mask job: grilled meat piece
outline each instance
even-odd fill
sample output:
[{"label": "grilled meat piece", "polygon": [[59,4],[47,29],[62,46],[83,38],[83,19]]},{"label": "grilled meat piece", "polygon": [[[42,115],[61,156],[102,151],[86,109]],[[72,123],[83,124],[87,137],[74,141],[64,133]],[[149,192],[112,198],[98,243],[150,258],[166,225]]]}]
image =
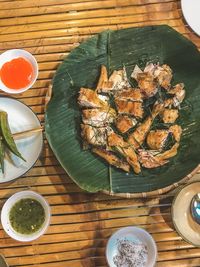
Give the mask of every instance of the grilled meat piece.
[{"label": "grilled meat piece", "polygon": [[84,124],[88,124],[92,126],[98,127],[102,127],[107,125],[113,122],[116,116],[116,114],[115,110],[111,108],[107,110],[103,109],[99,109],[96,108],[92,109],[86,109],[82,111],[82,120]]},{"label": "grilled meat piece", "polygon": [[117,92],[115,95],[118,99],[122,100],[135,101],[141,102],[143,101],[141,91],[138,89],[131,88],[121,91]]},{"label": "grilled meat piece", "polygon": [[108,135],[108,146],[110,147],[114,147],[118,146],[121,147],[125,147],[129,146],[123,139],[122,137],[114,132],[110,132]]},{"label": "grilled meat piece", "polygon": [[101,90],[108,81],[108,75],[107,71],[106,66],[102,65],[101,67],[101,71],[97,86],[96,88],[97,92],[101,91]]},{"label": "grilled meat piece", "polygon": [[111,132],[111,128],[107,127],[94,127],[89,125],[83,124],[81,124],[81,135],[84,141],[91,145],[98,146],[107,146],[107,135],[110,130]]},{"label": "grilled meat piece", "polygon": [[179,83],[181,84],[178,84],[168,91],[169,94],[174,94],[173,100],[173,104],[175,107],[179,107],[180,105],[183,101],[185,97],[186,92],[184,88],[184,84],[183,83]]},{"label": "grilled meat piece", "polygon": [[184,88],[184,83],[180,83],[178,84],[177,84],[172,88],[168,90],[169,95],[170,94],[174,94],[175,95],[180,93]]},{"label": "grilled meat piece", "polygon": [[162,114],[161,115],[162,119],[164,123],[174,123],[178,117],[179,115],[179,113],[177,109],[171,109],[165,108]]},{"label": "grilled meat piece", "polygon": [[120,98],[115,98],[115,102],[117,109],[118,113],[121,114],[126,114],[134,116],[138,118],[142,118],[144,113],[143,106],[141,102],[135,102],[123,100],[118,99]]},{"label": "grilled meat piece", "polygon": [[138,157],[135,151],[132,147],[128,146],[130,147],[124,148],[122,148],[122,153],[123,151],[122,155],[126,157],[127,162],[131,165],[135,173],[137,174],[141,172],[141,167],[139,162]]},{"label": "grilled meat piece", "polygon": [[158,153],[153,150],[148,150],[140,149],[138,150],[139,154],[139,161],[143,167],[150,169],[152,168],[156,168],[164,165],[170,161],[166,160],[163,160],[156,158],[155,153]]},{"label": "grilled meat piece", "polygon": [[93,152],[98,155],[102,158],[106,160],[109,164],[121,169],[125,171],[125,172],[129,172],[130,170],[130,165],[126,162],[117,157],[116,155],[111,152],[104,149],[98,148],[93,148],[92,151]]},{"label": "grilled meat piece", "polygon": [[132,73],[131,74],[131,78],[135,79],[137,82],[138,78],[138,74],[140,74],[144,72],[138,67],[140,66],[136,65],[135,66]]},{"label": "grilled meat piece", "polygon": [[157,84],[152,74],[145,72],[147,73],[143,72],[145,73],[138,73],[137,77],[138,85],[140,89],[141,92],[145,98],[148,98],[154,96],[157,92],[158,91]]},{"label": "grilled meat piece", "polygon": [[158,64],[148,63],[143,71],[136,65],[132,74],[131,75],[132,78],[135,78],[139,85],[139,80],[140,82],[139,88],[140,86],[141,90],[144,90],[144,94],[146,94],[146,97],[150,97],[154,95],[157,91],[157,85],[161,86],[165,89],[168,90],[170,87],[170,85],[172,77],[172,72],[171,68],[167,65],[165,64],[161,66]]},{"label": "grilled meat piece", "polygon": [[152,132],[151,130],[147,136],[147,140],[146,138],[147,144],[148,145],[150,149],[155,150],[161,150],[163,147],[166,141],[169,134],[169,130],[152,130]]},{"label": "grilled meat piece", "polygon": [[[100,81],[97,86],[97,90],[98,92],[109,93],[114,93],[118,91],[123,90],[126,88],[130,88],[131,86],[128,81],[126,71],[124,67],[122,70],[114,70],[109,79],[104,81],[105,82]],[[105,77],[105,74],[104,75]]]},{"label": "grilled meat piece", "polygon": [[158,114],[163,110],[163,104],[160,104],[156,103],[153,108],[151,116],[147,117],[136,129],[133,133],[129,135],[128,139],[128,143],[130,143],[136,149],[140,147],[143,143],[148,133],[153,122],[153,121]]},{"label": "grilled meat piece", "polygon": [[124,115],[119,115],[117,118],[115,124],[116,122],[116,126],[118,130],[122,133],[126,133],[126,132],[137,124],[137,120],[134,118],[129,118],[128,116]]},{"label": "grilled meat piece", "polygon": [[132,166],[135,173],[137,173],[141,172],[140,163],[139,163],[137,155],[133,148],[128,143],[124,141],[122,137],[113,132],[114,133],[109,134],[108,137],[108,146],[117,150],[122,156],[126,158],[127,162]]},{"label": "grilled meat piece", "polygon": [[160,154],[156,155],[156,158],[160,160],[166,160],[170,158],[175,156],[177,154],[177,150],[179,146],[179,143],[178,142],[176,143],[171,147],[172,148]]},{"label": "grilled meat piece", "polygon": [[79,93],[78,102],[81,107],[94,108],[103,108],[108,109],[109,107],[108,103],[107,101],[102,99],[94,90],[86,88],[81,88]]},{"label": "grilled meat piece", "polygon": [[165,65],[159,66],[157,67],[154,72],[154,76],[157,80],[160,86],[161,86],[165,89],[168,90],[170,88],[170,84],[172,79],[172,71],[170,67],[168,65],[164,64]]},{"label": "grilled meat piece", "polygon": [[143,167],[148,168],[155,168],[163,165],[169,162],[168,159],[173,157],[177,154],[177,150],[179,146],[179,143],[175,143],[172,147],[172,148],[162,153],[159,153],[154,150],[146,150],[140,149],[139,152],[139,160]]},{"label": "grilled meat piece", "polygon": [[181,126],[177,125],[174,125],[169,128],[169,133],[170,131],[173,135],[177,143],[178,141],[179,143],[182,134],[182,130]]}]

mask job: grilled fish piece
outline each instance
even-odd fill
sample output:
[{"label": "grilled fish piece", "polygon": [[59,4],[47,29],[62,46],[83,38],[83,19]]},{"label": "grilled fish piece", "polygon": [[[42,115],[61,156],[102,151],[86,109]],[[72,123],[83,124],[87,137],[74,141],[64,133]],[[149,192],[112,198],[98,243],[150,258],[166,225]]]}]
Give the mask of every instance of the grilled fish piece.
[{"label": "grilled fish piece", "polygon": [[138,73],[137,78],[138,85],[140,89],[141,92],[145,98],[148,98],[154,96],[157,92],[158,91],[157,84],[155,80],[153,75],[152,74],[147,72],[142,72],[144,73]]},{"label": "grilled fish piece", "polygon": [[170,88],[170,84],[172,79],[172,71],[170,67],[167,65],[165,64],[161,66],[157,66],[157,67],[154,71],[154,76],[157,80],[160,86],[161,86],[165,89],[168,90]]},{"label": "grilled fish piece", "polygon": [[170,158],[175,156],[177,154],[177,150],[179,146],[179,143],[178,142],[176,143],[171,147],[172,148],[160,154],[156,155],[156,159],[160,160],[163,161],[161,160],[166,160]]},{"label": "grilled fish piece", "polygon": [[141,167],[139,162],[138,157],[136,153],[133,148],[129,146],[129,147],[126,148],[122,148],[123,155],[125,156],[127,161],[132,167],[135,173],[137,174],[141,172]]},{"label": "grilled fish piece", "polygon": [[175,143],[172,147],[172,148],[162,153],[159,153],[154,150],[145,150],[141,149],[137,152],[139,152],[139,160],[143,167],[148,168],[154,168],[162,166],[167,163],[169,162],[168,159],[173,157],[177,154],[177,150],[179,146],[179,143]]},{"label": "grilled fish piece", "polygon": [[183,101],[185,97],[186,92],[184,88],[184,84],[183,83],[179,83],[181,84],[178,84],[168,91],[169,94],[174,94],[173,100],[173,104],[175,107],[179,107],[180,105]]},{"label": "grilled fish piece", "polygon": [[155,154],[157,154],[157,151],[152,150],[148,150],[140,149],[138,150],[139,154],[139,161],[143,167],[150,169],[151,168],[156,168],[164,165],[168,163],[169,162],[168,160],[164,160],[158,159],[156,158]]},{"label": "grilled fish piece", "polygon": [[143,106],[141,102],[135,102],[123,100],[118,99],[120,98],[115,98],[115,102],[117,109],[118,113],[121,114],[128,114],[134,116],[138,118],[142,118],[144,113]]},{"label": "grilled fish piece", "polygon": [[173,135],[177,143],[178,141],[179,143],[182,134],[182,130],[181,126],[177,125],[174,125],[169,128],[169,133],[170,131]]},{"label": "grilled fish piece", "polygon": [[161,86],[165,89],[168,90],[170,87],[170,85],[172,77],[172,72],[171,68],[167,65],[165,64],[161,66],[158,64],[148,63],[143,71],[136,65],[132,74],[131,73],[131,77],[136,79],[138,82],[141,76],[142,78],[142,87],[147,88],[147,98],[149,94],[149,97],[153,95],[155,89],[155,94],[156,92],[156,90],[154,86],[158,85],[157,84]]},{"label": "grilled fish piece", "polygon": [[132,73],[131,74],[131,78],[135,79],[137,82],[138,78],[138,74],[140,74],[144,72],[138,67],[140,66],[136,65],[135,66]]},{"label": "grilled fish piece", "polygon": [[182,130],[181,126],[177,125],[174,125],[170,127],[169,130],[156,130],[150,131],[147,137],[147,143],[150,148],[154,150],[158,150],[162,149],[165,142],[169,134],[172,133],[176,142],[179,142],[182,134]]},{"label": "grilled fish piece", "polygon": [[[104,81],[105,82],[100,81],[97,86],[97,90],[98,92],[109,93],[114,93],[118,91],[122,90],[126,88],[130,88],[131,86],[128,80],[125,68],[121,69],[123,70],[114,70],[109,79]],[[104,75],[106,78],[105,74]],[[103,73],[103,70],[102,71]]]},{"label": "grilled fish piece", "polygon": [[163,104],[160,104],[156,103],[153,108],[151,116],[147,117],[146,120],[139,125],[133,133],[129,135],[128,139],[128,143],[130,143],[136,149],[140,147],[143,143],[148,133],[153,122],[153,121],[158,114],[163,110]]},{"label": "grilled fish piece", "polygon": [[94,90],[86,88],[81,88],[79,92],[78,102],[81,107],[94,108],[103,108],[108,109],[109,107],[108,102],[104,99],[106,98],[101,98]]},{"label": "grilled fish piece", "polygon": [[126,132],[137,124],[137,120],[134,118],[129,118],[128,116],[124,115],[119,115],[116,120],[115,123],[118,130],[122,133],[126,133]]},{"label": "grilled fish piece", "polygon": [[179,113],[177,109],[171,109],[165,108],[161,115],[162,119],[164,123],[174,123],[178,117],[179,115]]},{"label": "grilled fish piece", "polygon": [[114,147],[121,155],[125,157],[128,163],[132,166],[135,173],[139,173],[141,172],[140,163],[139,163],[137,155],[133,148],[126,142],[124,141],[122,137],[113,132],[114,133],[109,134],[108,137],[108,146],[112,148],[111,149]]},{"label": "grilled fish piece", "polygon": [[129,146],[120,135],[119,135],[114,132],[110,132],[108,135],[108,146],[111,147],[119,146],[120,147],[125,147]]},{"label": "grilled fish piece", "polygon": [[141,102],[143,101],[141,91],[139,89],[133,88],[128,88],[128,89],[121,91],[120,91],[115,94],[116,98],[120,99],[121,100],[136,101]]},{"label": "grilled fish piece", "polygon": [[98,146],[102,146],[106,147],[107,145],[107,135],[110,130],[111,132],[111,128],[109,127],[95,127],[88,125],[85,124],[81,124],[81,135],[84,141],[91,145]]},{"label": "grilled fish piece", "polygon": [[82,110],[82,120],[84,124],[88,124],[92,126],[98,127],[102,127],[107,125],[113,122],[116,116],[116,113],[114,109],[110,108],[108,110],[104,109],[99,109],[96,108],[92,109],[88,109]]},{"label": "grilled fish piece", "polygon": [[181,103],[182,103],[185,97],[186,92],[184,88],[184,84],[183,83],[179,83],[181,84],[178,84],[171,89],[167,91],[169,92],[167,93],[174,95],[172,98],[169,98],[164,101],[165,108],[166,107],[170,107],[168,108],[176,107],[174,108],[178,107],[179,108]]},{"label": "grilled fish piece", "polygon": [[93,152],[101,157],[106,160],[109,164],[121,169],[125,171],[126,172],[130,172],[130,165],[126,162],[117,157],[116,155],[111,152],[104,149],[98,148],[93,148],[92,151]]},{"label": "grilled fish piece", "polygon": [[184,88],[184,83],[180,83],[178,84],[177,84],[172,88],[168,90],[169,95],[170,94],[174,94],[175,95],[180,93]]},{"label": "grilled fish piece", "polygon": [[154,130],[150,131],[148,135],[147,136],[147,140],[146,138],[147,144],[148,145],[150,149],[155,150],[161,150],[163,147],[166,141],[169,134],[169,130],[164,130],[165,129],[161,130]]},{"label": "grilled fish piece", "polygon": [[97,92],[101,91],[101,90],[108,81],[108,75],[107,71],[106,66],[102,65],[101,67],[101,71],[100,75],[96,89]]}]

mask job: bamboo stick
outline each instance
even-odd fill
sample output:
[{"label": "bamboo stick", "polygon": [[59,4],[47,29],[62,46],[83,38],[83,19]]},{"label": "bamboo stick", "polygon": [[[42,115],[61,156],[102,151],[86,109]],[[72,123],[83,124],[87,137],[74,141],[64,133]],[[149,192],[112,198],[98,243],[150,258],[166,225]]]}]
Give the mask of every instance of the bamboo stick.
[{"label": "bamboo stick", "polygon": [[44,131],[43,130],[43,128],[41,127],[37,127],[39,128],[30,129],[25,131],[14,133],[12,134],[14,139],[19,139],[24,138],[28,136],[32,135],[36,133]]}]

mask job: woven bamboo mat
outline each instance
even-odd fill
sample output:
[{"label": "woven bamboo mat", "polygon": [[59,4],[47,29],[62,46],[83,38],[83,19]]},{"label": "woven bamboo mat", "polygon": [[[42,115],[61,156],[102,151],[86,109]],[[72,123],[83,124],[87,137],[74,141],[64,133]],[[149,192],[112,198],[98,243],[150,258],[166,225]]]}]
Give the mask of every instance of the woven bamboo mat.
[{"label": "woven bamboo mat", "polygon": [[[43,153],[40,159],[32,169],[23,177],[9,184],[0,184],[0,205],[2,206],[6,199],[14,193],[28,188],[38,192],[46,197],[51,206],[52,212],[51,224],[46,234],[34,242],[26,243],[21,243],[13,240],[7,236],[0,225],[0,253],[4,254],[10,266],[29,267],[33,266],[42,267],[80,267],[107,266],[104,255],[107,238],[117,229],[123,226],[136,225],[144,228],[152,234],[157,243],[158,249],[158,256],[157,267],[179,267],[200,266],[200,248],[196,248],[184,241],[174,230],[172,223],[170,209],[175,190],[166,195],[155,198],[135,199],[126,199],[99,194],[89,194],[80,190],[65,173],[58,163],[45,140]],[[16,97],[31,107],[38,116],[41,122],[44,123],[45,96],[53,75],[65,56],[82,41],[99,32],[106,29],[117,29],[137,26],[167,24],[173,27],[200,47],[200,40],[189,28],[184,22],[180,7],[180,1],[160,0],[48,0],[34,1],[30,0],[6,1],[0,0],[0,53],[10,48],[23,48],[34,54],[39,62],[39,78],[33,88]],[[196,174],[194,179],[200,179],[200,174]]]}]

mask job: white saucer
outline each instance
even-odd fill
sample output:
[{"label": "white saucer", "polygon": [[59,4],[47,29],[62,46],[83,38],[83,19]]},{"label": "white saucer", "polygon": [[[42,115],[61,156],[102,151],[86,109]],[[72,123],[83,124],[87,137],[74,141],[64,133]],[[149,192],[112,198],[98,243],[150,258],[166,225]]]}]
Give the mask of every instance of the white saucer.
[{"label": "white saucer", "polygon": [[182,0],[181,3],[183,14],[185,18],[185,19],[191,28],[199,35],[200,35],[200,14],[199,16],[200,10],[200,1],[198,0]]},{"label": "white saucer", "polygon": [[191,215],[190,211],[190,207],[191,201],[195,194],[200,192],[200,181],[198,182],[194,182],[189,184],[182,189],[176,196],[173,202],[172,207],[172,217],[174,225],[177,231],[182,237],[186,242],[190,243],[195,246],[199,246],[200,248],[200,225],[194,221]]},{"label": "white saucer", "polygon": [[[39,132],[27,137],[23,137],[22,139],[16,140],[16,142],[18,149],[22,155],[26,160],[26,162],[20,159],[16,156],[10,152],[10,155],[12,162],[7,158],[4,161],[5,167],[4,174],[0,171],[0,183],[8,182],[17,178],[21,176],[27,172],[35,163],[39,156],[42,150],[43,144],[43,136],[41,132]],[[0,97],[0,110],[8,112],[8,119],[9,123],[12,133],[19,132],[31,129],[41,127],[40,123],[37,117],[30,108],[21,102],[12,98],[4,97]]]}]

